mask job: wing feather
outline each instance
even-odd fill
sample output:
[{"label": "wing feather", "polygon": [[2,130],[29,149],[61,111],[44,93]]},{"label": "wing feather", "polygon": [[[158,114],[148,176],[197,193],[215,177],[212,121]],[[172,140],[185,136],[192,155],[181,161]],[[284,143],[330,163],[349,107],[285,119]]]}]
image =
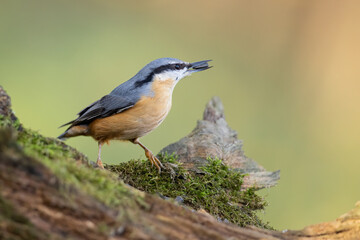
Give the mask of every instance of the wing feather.
[{"label": "wing feather", "polygon": [[114,114],[120,113],[134,106],[136,102],[124,97],[110,94],[103,97],[99,100],[93,103],[79,112],[78,118],[66,124],[62,125],[63,126],[72,124],[70,127],[84,124],[88,124],[96,119],[108,117]]}]

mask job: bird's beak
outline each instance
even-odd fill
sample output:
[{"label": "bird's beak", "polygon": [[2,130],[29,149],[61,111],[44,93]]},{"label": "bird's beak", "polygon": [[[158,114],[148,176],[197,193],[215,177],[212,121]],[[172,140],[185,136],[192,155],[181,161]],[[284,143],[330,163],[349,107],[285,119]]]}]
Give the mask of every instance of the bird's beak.
[{"label": "bird's beak", "polygon": [[209,66],[208,63],[209,61],[213,61],[211,60],[206,60],[197,62],[191,63],[189,63],[187,72],[192,73],[202,71],[210,68],[213,66]]}]

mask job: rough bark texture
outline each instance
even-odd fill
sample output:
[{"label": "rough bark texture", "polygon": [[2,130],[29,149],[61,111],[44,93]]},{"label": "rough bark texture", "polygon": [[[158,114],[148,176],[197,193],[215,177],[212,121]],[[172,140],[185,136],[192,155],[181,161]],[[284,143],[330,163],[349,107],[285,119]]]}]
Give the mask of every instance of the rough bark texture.
[{"label": "rough bark texture", "polygon": [[[10,97],[0,85],[0,116],[3,116],[8,118],[12,121],[14,122],[14,121],[18,120],[11,108],[11,99]],[[21,129],[21,126],[20,127]]]},{"label": "rough bark texture", "polygon": [[[105,224],[112,227],[116,227],[116,211],[108,208],[91,197],[83,194],[75,188],[67,189],[62,183],[51,171],[34,159],[25,155],[15,142],[14,134],[11,130],[1,131],[0,154],[0,198],[1,204],[0,208],[1,212],[0,239],[38,239],[67,238],[100,239],[103,234],[97,229],[96,225],[101,224]],[[71,191],[71,199],[67,198],[63,191]]]},{"label": "rough bark texture", "polygon": [[[307,227],[300,231],[289,231],[285,233],[260,229],[252,227],[242,228],[229,224],[219,222],[207,213],[195,212],[153,195],[142,193],[135,189],[126,186],[111,173],[103,172],[101,181],[92,184],[100,189],[104,187],[102,182],[111,180],[124,187],[121,197],[124,202],[130,200],[130,204],[120,204],[114,207],[96,198],[82,189],[70,184],[67,180],[55,175],[43,162],[36,158],[27,155],[17,141],[18,131],[10,128],[1,128],[0,133],[0,239],[134,239],[359,239],[360,233],[360,204],[353,210],[332,222],[319,224]],[[66,159],[84,169],[95,171],[83,158]],[[1,115],[11,116],[10,101],[5,105],[0,101]],[[60,147],[67,151],[69,147],[57,141],[53,140]]]},{"label": "rough bark texture", "polygon": [[221,159],[227,165],[242,172],[247,174],[244,180],[242,187],[247,188],[254,186],[259,189],[276,185],[280,177],[280,171],[268,172],[261,166],[250,158],[246,157],[242,149],[243,143],[237,137],[237,133],[229,127],[225,119],[223,105],[221,101],[218,97],[213,97],[206,106],[203,116],[203,120],[199,120],[194,130],[187,136],[161,150],[160,154],[168,153],[169,154],[175,153],[178,157],[178,161],[182,163],[185,168],[192,169],[196,171],[201,172],[199,168],[207,164],[208,157]]}]

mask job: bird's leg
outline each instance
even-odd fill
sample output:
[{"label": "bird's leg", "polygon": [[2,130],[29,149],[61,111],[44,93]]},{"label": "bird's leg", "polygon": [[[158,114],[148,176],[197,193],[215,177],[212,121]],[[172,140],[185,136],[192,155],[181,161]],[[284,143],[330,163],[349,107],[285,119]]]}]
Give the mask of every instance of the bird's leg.
[{"label": "bird's leg", "polygon": [[98,144],[98,156],[96,164],[99,168],[104,169],[104,167],[101,160],[101,148],[103,144],[103,142],[99,141]]},{"label": "bird's leg", "polygon": [[131,141],[135,144],[137,144],[142,147],[145,151],[145,155],[151,163],[153,167],[154,164],[158,169],[160,174],[161,170],[162,167],[163,169],[163,166],[159,159],[146,147],[137,139],[135,139]]}]

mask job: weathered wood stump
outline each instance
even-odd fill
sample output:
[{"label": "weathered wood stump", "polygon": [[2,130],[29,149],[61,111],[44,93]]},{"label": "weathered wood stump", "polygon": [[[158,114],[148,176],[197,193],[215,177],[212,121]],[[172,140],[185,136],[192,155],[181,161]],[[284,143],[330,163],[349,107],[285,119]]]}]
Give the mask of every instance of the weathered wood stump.
[{"label": "weathered wood stump", "polygon": [[[220,222],[211,216],[205,213],[191,211],[170,201],[166,201],[156,196],[141,192],[124,184],[111,173],[92,168],[82,154],[55,139],[45,138],[40,135],[25,129],[14,129],[8,121],[17,121],[10,108],[10,99],[0,86],[0,229],[0,239],[12,240],[29,239],[160,239],[292,239],[360,239],[360,203],[354,209],[332,222],[318,224],[307,227],[299,231],[278,232],[252,227],[241,228],[234,225]],[[242,152],[238,147],[230,147],[235,150],[230,152]],[[27,144],[35,144],[31,150]]]}]

